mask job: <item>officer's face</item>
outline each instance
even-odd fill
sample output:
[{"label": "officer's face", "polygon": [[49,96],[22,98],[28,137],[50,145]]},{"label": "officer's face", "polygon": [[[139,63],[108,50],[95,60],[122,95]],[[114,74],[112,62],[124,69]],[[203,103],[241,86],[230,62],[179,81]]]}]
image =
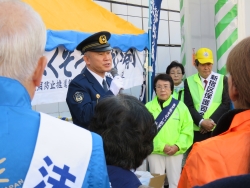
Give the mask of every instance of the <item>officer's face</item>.
[{"label": "officer's face", "polygon": [[205,63],[203,64],[199,63],[197,67],[196,65],[197,71],[198,69],[199,74],[201,77],[206,79],[211,73],[212,71],[213,64],[211,63]]},{"label": "officer's face", "polygon": [[101,52],[89,52],[91,51],[84,53],[84,61],[85,61],[87,66],[89,69],[102,77],[106,76],[105,75],[105,72],[109,72],[111,70],[112,66],[112,60],[111,51]]}]

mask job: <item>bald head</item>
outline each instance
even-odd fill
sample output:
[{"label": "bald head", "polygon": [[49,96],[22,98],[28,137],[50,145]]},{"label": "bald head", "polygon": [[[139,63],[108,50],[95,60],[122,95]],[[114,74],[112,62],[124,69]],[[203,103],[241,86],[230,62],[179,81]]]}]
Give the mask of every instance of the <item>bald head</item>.
[{"label": "bald head", "polygon": [[34,11],[30,6],[23,2],[19,0],[0,0],[0,76],[10,77],[19,80],[22,84],[31,78],[37,66],[39,59],[43,54],[45,46],[46,40],[46,29],[44,24],[39,14]]}]

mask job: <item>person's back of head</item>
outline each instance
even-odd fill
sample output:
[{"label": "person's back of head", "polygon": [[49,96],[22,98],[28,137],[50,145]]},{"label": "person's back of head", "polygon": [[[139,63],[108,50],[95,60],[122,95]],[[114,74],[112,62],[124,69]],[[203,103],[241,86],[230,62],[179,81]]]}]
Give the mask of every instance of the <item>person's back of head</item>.
[{"label": "person's back of head", "polygon": [[39,14],[34,11],[29,5],[21,1],[17,0],[0,0],[0,76],[12,78],[17,80],[24,84],[30,80],[36,69],[39,60],[43,55],[45,45],[46,41],[46,28]]},{"label": "person's back of head", "polygon": [[106,159],[107,164],[117,166],[128,170],[137,168],[141,165],[143,161],[153,150],[153,139],[156,134],[156,127],[153,116],[149,113],[145,106],[135,97],[123,94],[119,94],[121,95],[108,97],[101,100],[97,105],[95,109],[95,113],[89,126],[89,130],[97,133],[102,136],[104,143],[104,148]]},{"label": "person's back of head", "polygon": [[250,37],[247,37],[237,44],[230,52],[228,56],[226,65],[227,71],[229,74],[229,95],[232,101],[236,100],[235,96],[237,97],[237,103],[235,107],[236,108],[250,108],[250,90],[248,86],[250,85]]}]

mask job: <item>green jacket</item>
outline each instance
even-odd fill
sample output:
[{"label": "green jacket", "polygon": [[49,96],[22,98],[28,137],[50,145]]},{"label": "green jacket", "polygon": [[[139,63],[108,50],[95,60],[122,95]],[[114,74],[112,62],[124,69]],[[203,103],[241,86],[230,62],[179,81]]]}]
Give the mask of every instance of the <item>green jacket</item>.
[{"label": "green jacket", "polygon": [[[198,73],[187,78],[188,88],[189,86],[190,93],[192,97],[194,105],[194,107],[198,112],[200,107],[202,98],[204,93],[204,89],[199,76]],[[220,80],[218,80],[218,86],[216,87],[215,94],[212,101],[209,103],[211,103],[209,108],[207,110],[203,116],[204,119],[208,119],[212,115],[222,102],[223,84],[224,75],[220,75]],[[197,131],[200,129],[197,125],[194,124],[194,130]]]},{"label": "green jacket", "polygon": [[180,91],[181,92],[180,96],[181,95],[180,101],[184,102],[184,86],[183,88],[178,91],[178,93],[174,88],[172,96],[177,100],[178,100],[179,96]]},{"label": "green jacket", "polygon": [[[156,154],[165,155],[166,155],[163,151],[164,148],[166,144],[171,145],[172,145],[176,144],[179,148],[180,149],[175,155],[181,154],[186,152],[186,151],[193,143],[193,121],[188,109],[185,104],[181,101],[180,100],[177,106],[172,114],[164,125],[154,139],[154,149],[152,153]],[[151,112],[154,117],[155,120],[162,110],[159,104],[156,96],[154,99],[146,104],[147,109]],[[165,107],[169,105],[172,99],[172,95],[168,100],[163,103],[163,107]]]}]

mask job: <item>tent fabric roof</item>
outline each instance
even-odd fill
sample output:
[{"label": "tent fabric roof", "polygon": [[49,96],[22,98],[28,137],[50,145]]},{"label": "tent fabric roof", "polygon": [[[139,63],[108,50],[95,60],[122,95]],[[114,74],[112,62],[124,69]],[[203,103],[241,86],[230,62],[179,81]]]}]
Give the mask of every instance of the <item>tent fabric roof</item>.
[{"label": "tent fabric roof", "polygon": [[[67,49],[71,51],[73,51],[80,42],[86,38],[91,35],[91,33],[87,33],[71,31],[63,31],[59,32],[51,30],[47,30],[47,41],[45,49],[46,51],[50,51],[61,45],[65,47]],[[122,35],[112,34],[110,40],[109,38],[109,42],[113,48],[118,48],[122,51],[127,52],[130,48],[134,48],[140,51],[144,50],[146,47],[148,50],[148,36],[145,32],[145,34],[136,35],[132,35],[126,34]]]},{"label": "tent fabric roof", "polygon": [[109,41],[112,47],[120,48],[122,51],[126,51],[130,48],[135,48],[140,51],[148,47],[148,35],[142,30],[138,28],[97,4],[91,0],[41,0],[22,0],[32,6],[41,16],[47,28],[47,36],[46,51],[50,51],[59,46],[62,45],[68,50],[73,51],[77,45],[79,43],[87,37],[93,33],[100,31],[109,31],[112,35]]}]

